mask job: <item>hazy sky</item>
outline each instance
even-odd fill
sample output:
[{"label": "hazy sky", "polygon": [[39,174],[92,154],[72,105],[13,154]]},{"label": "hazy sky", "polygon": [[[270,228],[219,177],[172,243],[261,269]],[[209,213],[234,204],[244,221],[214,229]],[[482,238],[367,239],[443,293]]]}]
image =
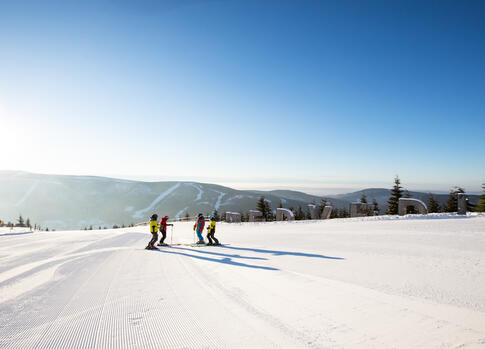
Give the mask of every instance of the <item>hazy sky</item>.
[{"label": "hazy sky", "polygon": [[485,1],[268,1],[82,1],[19,1],[0,1],[0,168],[45,173],[84,174],[155,180],[177,179],[213,182],[243,188],[291,188],[320,193],[391,185],[396,173],[408,189],[447,190],[455,184],[477,192],[485,178],[485,20]]}]

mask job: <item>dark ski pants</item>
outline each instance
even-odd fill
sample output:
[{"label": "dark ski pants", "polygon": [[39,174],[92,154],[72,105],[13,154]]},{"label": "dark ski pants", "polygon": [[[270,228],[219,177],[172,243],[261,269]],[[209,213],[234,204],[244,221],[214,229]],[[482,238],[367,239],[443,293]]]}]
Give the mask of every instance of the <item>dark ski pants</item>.
[{"label": "dark ski pants", "polygon": [[207,239],[209,240],[209,244],[214,244],[215,241],[215,244],[219,244],[219,243],[218,239],[214,237],[215,232],[209,232],[207,235]]},{"label": "dark ski pants", "polygon": [[167,233],[165,233],[167,232],[163,230],[161,231],[162,237],[160,241],[160,244],[163,244],[166,238]]},{"label": "dark ski pants", "polygon": [[154,245],[158,239],[158,234],[159,233],[156,232],[152,233],[152,238],[148,244],[148,246],[154,246]]}]

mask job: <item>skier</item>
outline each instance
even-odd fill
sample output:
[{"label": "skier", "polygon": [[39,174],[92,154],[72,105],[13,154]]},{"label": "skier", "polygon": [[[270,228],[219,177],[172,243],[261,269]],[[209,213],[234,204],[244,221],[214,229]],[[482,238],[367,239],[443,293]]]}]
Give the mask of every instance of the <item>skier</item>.
[{"label": "skier", "polygon": [[150,250],[155,249],[159,249],[154,246],[154,245],[158,239],[158,234],[159,226],[157,222],[158,216],[157,214],[153,214],[150,219],[150,224],[149,222],[150,230],[151,234],[152,232],[152,238],[148,244],[146,248]]},{"label": "skier", "polygon": [[198,244],[203,244],[205,243],[203,238],[202,233],[205,224],[205,220],[203,215],[201,214],[203,213],[199,213],[196,221],[193,228],[196,232],[199,240],[195,243]]},{"label": "skier", "polygon": [[162,235],[162,237],[158,245],[159,246],[168,246],[168,245],[164,243],[164,241],[166,237],[166,232],[167,226],[173,226],[173,224],[168,224],[167,221],[169,217],[168,216],[164,216],[161,220],[160,222],[159,229]]},{"label": "skier", "polygon": [[214,217],[212,215],[210,218],[210,223],[208,227],[207,226],[207,231],[208,231],[207,235],[208,241],[209,239],[208,245],[220,245],[220,244],[217,238],[215,238],[214,233],[215,235],[216,222]]}]

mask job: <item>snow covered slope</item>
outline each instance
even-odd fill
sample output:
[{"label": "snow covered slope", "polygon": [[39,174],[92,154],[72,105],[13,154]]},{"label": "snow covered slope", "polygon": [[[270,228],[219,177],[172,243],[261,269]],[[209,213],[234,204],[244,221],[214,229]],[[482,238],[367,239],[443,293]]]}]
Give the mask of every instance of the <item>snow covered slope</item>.
[{"label": "snow covered slope", "polygon": [[[318,203],[322,198],[301,193],[305,199],[290,199],[268,192],[243,191],[212,184],[188,182],[147,182],[123,180],[103,177],[46,175],[19,172],[10,172],[0,171],[0,220],[15,222],[20,213],[32,222],[51,229],[82,229],[91,225],[95,228],[143,222],[155,212],[172,217],[182,217],[187,213],[193,217],[199,212],[210,214],[215,208],[221,213],[225,211],[245,212],[256,207],[256,203],[260,196],[264,195],[274,210],[283,201],[285,207],[304,207],[313,200]],[[340,200],[335,199],[333,204],[348,206]]]},{"label": "snow covered slope", "polygon": [[[485,341],[485,215],[465,216],[430,215],[423,217],[385,217],[303,222],[218,224],[216,236],[228,246],[196,248],[180,245],[152,252],[143,249],[150,237],[146,227],[114,230],[55,232],[0,236],[0,348],[342,348],[484,348]],[[174,228],[173,243],[191,242],[193,238],[191,223],[178,223]]]}]

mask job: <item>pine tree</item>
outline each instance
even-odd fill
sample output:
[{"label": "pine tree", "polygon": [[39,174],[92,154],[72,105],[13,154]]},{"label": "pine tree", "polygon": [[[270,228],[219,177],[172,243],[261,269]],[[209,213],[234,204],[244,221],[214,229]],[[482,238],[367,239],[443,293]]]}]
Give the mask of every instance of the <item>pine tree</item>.
[{"label": "pine tree", "polygon": [[[476,207],[476,211],[479,212],[485,212],[485,193],[484,193],[480,196],[478,205]],[[484,191],[485,192],[485,183],[483,185],[482,183],[482,188]]]},{"label": "pine tree", "polygon": [[25,227],[24,219],[23,218],[21,214],[20,213],[18,220],[17,218],[17,222],[16,226],[19,227]]},{"label": "pine tree", "polygon": [[373,210],[377,216],[378,212],[379,214],[379,208],[377,200],[374,198],[372,203],[373,207]]},{"label": "pine tree", "polygon": [[305,217],[306,220],[310,220],[312,219],[311,216],[310,210],[306,210]]},{"label": "pine tree", "polygon": [[435,213],[440,212],[440,206],[438,202],[431,193],[429,193],[429,197],[427,205],[428,211],[430,213]]},{"label": "pine tree", "polygon": [[454,188],[450,190],[449,198],[448,199],[445,208],[444,206],[444,211],[447,212],[457,212],[458,210],[458,193],[463,193],[465,192],[463,188],[458,187],[454,187]]},{"label": "pine tree", "polygon": [[257,205],[256,209],[262,213],[262,217],[267,221],[273,220],[273,214],[271,210],[271,208],[268,201],[265,200],[264,196],[261,196],[257,203]]},{"label": "pine tree", "polygon": [[283,203],[280,201],[278,208],[283,208]]},{"label": "pine tree", "polygon": [[188,211],[187,210],[184,217],[186,221],[187,219],[187,221],[190,220],[190,215]]},{"label": "pine tree", "polygon": [[213,213],[213,216],[216,222],[219,222],[220,221],[220,217],[218,212],[216,208]]},{"label": "pine tree", "polygon": [[303,211],[301,206],[298,206],[298,207],[295,214],[295,220],[303,220],[305,217],[305,215]]},{"label": "pine tree", "polygon": [[362,194],[360,201],[362,203],[367,203],[367,199],[365,194]]},{"label": "pine tree", "polygon": [[406,189],[404,192],[404,196],[402,197],[407,198],[412,198],[412,196],[408,190]]},{"label": "pine tree", "polygon": [[396,176],[394,181],[394,185],[392,190],[391,188],[391,195],[389,199],[388,200],[388,207],[387,214],[389,214],[393,215],[398,214],[398,206],[399,200],[402,196],[402,192],[403,192],[402,188],[400,185],[400,180],[398,176]]}]

